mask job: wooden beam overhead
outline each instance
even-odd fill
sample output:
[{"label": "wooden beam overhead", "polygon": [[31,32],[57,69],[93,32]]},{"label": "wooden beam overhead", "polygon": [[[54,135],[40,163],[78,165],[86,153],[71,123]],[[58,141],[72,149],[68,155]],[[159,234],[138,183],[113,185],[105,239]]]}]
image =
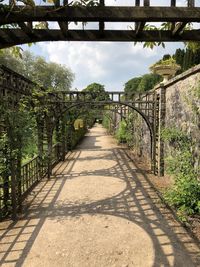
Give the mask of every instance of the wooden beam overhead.
[{"label": "wooden beam overhead", "polygon": [[30,24],[29,25],[24,22],[19,22],[18,24],[19,26],[24,32],[25,33],[30,36],[34,35],[33,34],[33,29],[29,26]]},{"label": "wooden beam overhead", "polygon": [[7,24],[23,22],[36,21],[80,21],[87,22],[92,21],[97,22],[101,21],[110,22],[178,22],[200,22],[200,7],[151,7],[147,6],[143,7],[135,6],[137,7],[119,7],[117,6],[113,7],[107,6],[85,7],[76,6],[76,7],[67,6],[63,6],[56,8],[52,6],[37,6],[34,8],[20,7],[16,7],[9,13],[2,10],[0,12],[0,25]]},{"label": "wooden beam overhead", "polygon": [[3,32],[1,28],[0,30],[0,45],[5,45],[12,41],[13,40],[8,40],[7,37],[7,35],[5,35],[4,30]]},{"label": "wooden beam overhead", "polygon": [[[12,46],[31,42],[50,41],[101,41],[106,42],[104,41],[123,42],[142,42],[147,41],[151,42],[155,41],[160,42],[166,42],[189,41],[200,41],[200,30],[194,30],[184,31],[180,36],[176,35],[172,36],[171,31],[155,31],[153,30],[143,31],[138,35],[136,35],[136,31],[128,30],[105,30],[103,36],[99,30],[69,30],[67,37],[64,37],[60,30],[33,30],[35,36],[31,38],[27,35],[25,35],[23,31],[19,29],[11,30],[13,29],[1,29],[0,34],[4,38],[4,42],[0,42],[0,48],[4,48]],[[12,35],[16,35],[16,39],[14,40],[11,38],[6,38]]]},{"label": "wooden beam overhead", "polygon": [[[22,37],[24,38],[25,37],[29,38],[24,32],[23,30],[19,30],[21,34],[20,38],[19,36],[20,35],[16,34],[18,32],[18,29],[15,30],[9,29],[0,29],[0,36],[3,41],[3,44],[13,43],[17,43],[20,42],[20,39]],[[0,44],[0,49],[1,47],[1,42]],[[17,30],[17,32],[15,31]]]},{"label": "wooden beam overhead", "polygon": [[[191,41],[200,41],[200,31],[196,30],[186,29],[186,24],[192,22],[200,22],[200,7],[195,7],[195,0],[187,0],[187,7],[176,7],[176,0],[171,0],[171,7],[150,7],[150,0],[143,0],[144,6],[140,6],[141,0],[135,0],[135,6],[105,6],[105,0],[100,0],[99,5],[90,7],[86,6],[69,6],[69,0],[54,0],[54,6],[43,6],[29,7],[16,5],[9,12],[4,9],[0,9],[0,26],[7,24],[11,26],[8,28],[1,27],[0,32],[0,48],[3,48],[32,42],[49,41],[56,41],[60,40],[67,41],[114,41],[124,42],[128,41],[139,42],[158,42]],[[99,29],[95,30],[69,30],[68,24],[71,22],[95,22],[99,23]],[[135,30],[105,30],[105,22],[126,22],[135,23]],[[51,29],[33,29],[33,22],[57,22],[60,28],[59,30]],[[169,30],[161,30],[157,29],[149,30],[145,30],[145,24],[155,22],[167,22],[171,25]],[[14,23],[19,25],[20,28],[11,28]]]},{"label": "wooden beam overhead", "polygon": [[58,23],[62,33],[64,36],[65,37],[67,37],[68,31],[68,22],[59,21]]}]

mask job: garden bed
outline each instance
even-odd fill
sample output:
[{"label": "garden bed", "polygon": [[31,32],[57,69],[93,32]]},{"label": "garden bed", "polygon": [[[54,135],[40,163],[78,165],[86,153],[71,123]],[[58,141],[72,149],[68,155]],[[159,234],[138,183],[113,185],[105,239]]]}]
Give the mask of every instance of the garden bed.
[{"label": "garden bed", "polygon": [[134,153],[128,148],[126,144],[121,144],[121,147],[124,148],[125,153],[129,156],[130,159],[134,160],[134,161],[137,165],[137,167],[144,171],[148,173],[148,176],[146,176],[147,179],[150,184],[157,192],[160,198],[173,213],[178,221],[187,229],[198,242],[200,242],[200,216],[198,215],[194,215],[187,218],[187,222],[182,222],[178,217],[176,210],[172,207],[168,205],[164,199],[163,193],[172,185],[173,181],[172,177],[168,175],[162,176],[164,177],[159,177],[152,174],[150,168],[150,164],[146,161],[145,160],[134,155]]}]

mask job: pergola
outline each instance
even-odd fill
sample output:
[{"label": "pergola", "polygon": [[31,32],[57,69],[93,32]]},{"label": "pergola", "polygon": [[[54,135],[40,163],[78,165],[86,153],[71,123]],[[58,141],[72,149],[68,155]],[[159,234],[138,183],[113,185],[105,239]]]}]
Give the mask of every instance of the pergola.
[{"label": "pergola", "polygon": [[[171,5],[167,7],[150,6],[150,0],[144,0],[143,7],[140,0],[135,0],[135,6],[105,6],[105,0],[100,0],[97,6],[72,6],[68,0],[63,0],[63,3],[59,0],[55,0],[54,5],[32,6],[13,5],[13,1],[8,5],[1,5],[0,10],[0,48],[4,48],[17,45],[34,42],[49,41],[109,41],[116,42],[114,41],[126,42],[130,41],[137,42],[165,42],[188,41],[200,41],[200,30],[187,27],[188,23],[200,22],[200,8],[195,6],[195,0],[187,0],[187,7],[176,7],[176,0],[171,0]],[[71,29],[72,22],[94,22],[98,25],[97,29]],[[155,22],[162,23],[166,23],[163,29],[145,26]],[[118,29],[112,30],[106,28],[106,22],[118,23]],[[130,23],[130,27],[125,30],[120,28],[119,23]],[[46,27],[38,29],[35,25],[35,22],[42,22]],[[57,29],[48,22],[56,22],[58,25]]]},{"label": "pergola", "polygon": [[[200,8],[195,6],[195,0],[187,0],[187,7],[176,7],[176,0],[171,0],[171,6],[165,7],[156,7],[150,6],[150,0],[144,0],[144,6],[140,5],[140,0],[135,0],[135,6],[106,6],[104,0],[100,0],[96,6],[73,6],[66,0],[62,2],[55,0],[53,5],[35,6],[33,2],[29,5],[17,5],[16,0],[11,0],[8,5],[0,4],[0,49],[27,43],[46,41],[116,41],[151,42],[200,41],[200,30],[187,27],[187,23],[200,22]],[[150,135],[152,172],[161,176],[164,172],[164,145],[160,135],[160,130],[164,126],[165,118],[165,89],[163,84],[158,92],[152,91],[137,98],[130,98],[122,92],[107,92],[108,97],[101,101],[96,101],[96,98],[88,93],[78,92],[52,92],[37,97],[36,105],[47,108],[35,114],[38,136],[38,156],[22,166],[21,161],[22,157],[20,141],[11,135],[15,128],[14,124],[8,125],[6,115],[0,118],[0,134],[8,133],[13,142],[10,146],[10,152],[16,151],[6,162],[9,172],[0,173],[0,215],[8,214],[11,207],[13,218],[16,218],[17,212],[21,205],[23,199],[44,175],[51,176],[53,164],[65,159],[65,154],[70,145],[70,128],[73,122],[70,118],[70,110],[76,110],[74,119],[78,118],[80,113],[93,109],[104,110],[119,114],[122,118],[126,118],[129,112],[136,112],[143,118],[148,127]],[[0,65],[0,99],[3,106],[14,114],[19,110],[19,101],[28,95],[30,101],[28,106],[33,106],[33,89],[38,86],[22,76]],[[94,22],[98,25],[97,29],[71,29],[72,22]],[[165,23],[164,28],[148,27],[151,22]],[[59,143],[53,147],[52,141],[54,128],[56,131]],[[107,29],[106,23],[117,23],[118,27],[113,30]],[[123,30],[118,23],[130,23],[129,29]],[[35,25],[40,21],[45,27],[39,28]],[[43,92],[45,88],[39,88],[39,93]],[[56,23],[58,24],[55,30]]]}]

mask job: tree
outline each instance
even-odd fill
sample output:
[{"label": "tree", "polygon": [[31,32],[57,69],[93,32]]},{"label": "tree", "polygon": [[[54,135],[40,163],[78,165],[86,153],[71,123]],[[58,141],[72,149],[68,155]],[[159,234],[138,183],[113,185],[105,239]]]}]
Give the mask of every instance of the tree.
[{"label": "tree", "polygon": [[127,82],[126,81],[124,90],[127,95],[127,96],[131,96],[135,94],[138,90],[138,87],[142,79],[142,77],[137,77],[133,78]]},{"label": "tree", "polygon": [[162,60],[166,60],[171,58],[171,55],[169,54],[165,54],[162,59]]},{"label": "tree", "polygon": [[43,87],[48,88],[52,90],[70,90],[71,86],[74,79],[74,75],[71,70],[64,66],[53,62],[47,62],[44,58],[39,56],[35,57],[34,55],[27,51],[23,52],[21,59],[17,58],[12,55],[11,51],[7,49],[3,51],[5,52],[0,54],[0,60],[2,64],[10,68],[19,73]]},{"label": "tree", "polygon": [[195,65],[200,64],[200,49],[198,49],[194,54],[194,63]]},{"label": "tree", "polygon": [[183,72],[183,65],[185,53],[185,50],[183,49],[177,49],[174,55],[175,56],[173,56],[176,61],[177,64],[181,66],[181,69],[177,71],[177,74],[179,74]]},{"label": "tree", "polygon": [[49,88],[55,90],[69,90],[71,86],[74,79],[74,75],[71,71],[71,70],[62,65],[52,62],[46,62],[46,60],[42,57],[34,57],[29,54],[26,53],[25,56],[26,59],[29,59],[29,63],[27,67],[26,68],[27,75],[32,79],[38,84],[44,87]]},{"label": "tree", "polygon": [[19,58],[14,56],[13,55],[11,50],[9,49],[3,49],[5,50],[0,50],[1,51],[0,56],[0,63],[5,66],[12,69],[17,72],[21,74],[23,71],[23,65]]},{"label": "tree", "polygon": [[153,88],[161,79],[159,75],[153,74],[146,74],[142,76],[134,78],[128,81],[125,85],[124,91],[128,96],[132,96],[137,93],[140,93],[153,89]]},{"label": "tree", "polygon": [[145,74],[144,76],[143,74],[140,84],[138,86],[138,92],[142,93],[143,92],[151,90],[158,82],[160,82],[161,79],[159,75],[153,74]]},{"label": "tree", "polygon": [[83,88],[83,92],[90,92],[91,94],[92,99],[98,101],[109,100],[109,95],[105,90],[104,85],[102,85],[98,83],[93,83],[89,85],[84,89]]}]

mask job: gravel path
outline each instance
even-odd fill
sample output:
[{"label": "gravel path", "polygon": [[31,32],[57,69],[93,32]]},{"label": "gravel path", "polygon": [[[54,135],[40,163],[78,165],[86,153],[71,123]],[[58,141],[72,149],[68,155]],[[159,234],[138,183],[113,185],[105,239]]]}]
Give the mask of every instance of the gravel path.
[{"label": "gravel path", "polygon": [[0,232],[2,236],[0,243],[0,266],[53,267],[127,267],[136,266],[140,267],[175,266],[185,267],[200,266],[199,257],[200,251],[198,246],[160,201],[157,195],[148,183],[146,173],[135,165],[126,155],[111,136],[107,136],[105,130],[99,125],[95,125],[86,136],[80,146],[67,157],[64,163],[58,164],[54,170],[54,174],[49,181],[44,179],[34,190],[25,202],[23,214],[18,222],[14,223],[10,221],[0,223]]}]

